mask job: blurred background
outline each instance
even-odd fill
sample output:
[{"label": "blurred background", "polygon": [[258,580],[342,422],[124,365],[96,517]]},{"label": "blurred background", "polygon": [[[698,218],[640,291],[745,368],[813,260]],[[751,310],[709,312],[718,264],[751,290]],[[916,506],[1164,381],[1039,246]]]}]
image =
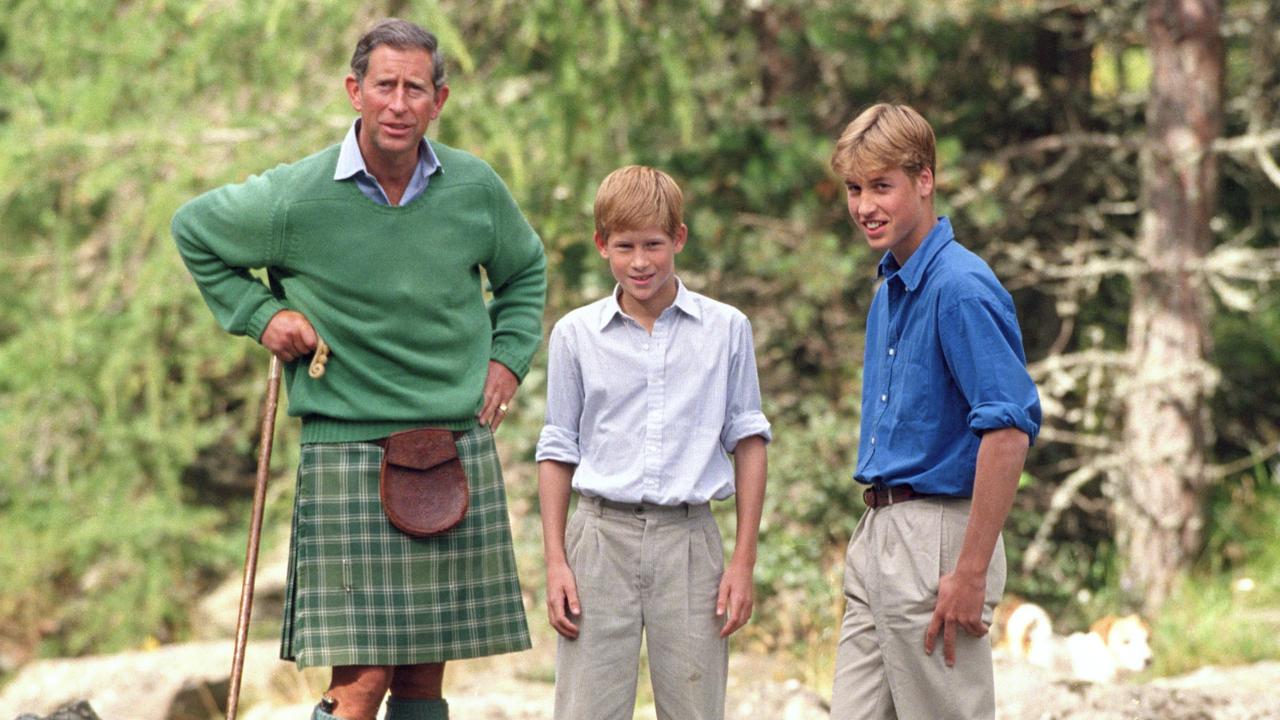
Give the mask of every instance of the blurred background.
[{"label": "blurred background", "polygon": [[[252,342],[221,333],[171,245],[170,215],[191,196],[339,142],[353,116],[342,86],[353,43],[373,20],[394,14],[437,32],[447,57],[451,96],[432,137],[483,157],[497,169],[544,240],[550,261],[547,329],[567,310],[602,296],[613,284],[591,244],[593,192],[605,173],[624,163],[654,164],[683,184],[691,239],[678,268],[689,287],[742,308],[753,320],[766,410],[776,429],[758,566],[756,615],[734,648],[783,659],[796,680],[829,694],[843,550],[864,506],[851,478],[858,433],[863,329],[877,262],[848,220],[842,183],[826,164],[839,131],[861,109],[880,100],[910,103],[930,119],[939,137],[938,207],[1013,293],[1046,416],[1006,530],[1011,592],[1049,608],[1061,633],[1082,629],[1105,613],[1139,611],[1154,624],[1155,676],[1280,657],[1280,489],[1276,481],[1280,428],[1280,94],[1280,3],[1270,0],[1176,3],[1160,0],[879,0],[694,0],[346,1],[286,0],[8,0],[0,6],[0,612],[0,681],[34,659],[108,653],[201,637],[195,607],[242,566],[267,353]],[[541,352],[500,435],[532,625],[545,632],[533,448],[542,419],[546,355]],[[299,423],[280,414],[263,552],[286,544]],[[732,503],[719,510],[732,538]]]}]

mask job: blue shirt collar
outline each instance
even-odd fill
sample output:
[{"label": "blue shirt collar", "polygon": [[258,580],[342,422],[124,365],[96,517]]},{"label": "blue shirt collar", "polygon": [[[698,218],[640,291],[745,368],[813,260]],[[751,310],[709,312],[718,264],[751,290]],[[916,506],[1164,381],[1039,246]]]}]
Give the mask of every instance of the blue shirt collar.
[{"label": "blue shirt collar", "polygon": [[878,277],[892,277],[896,275],[909,291],[914,291],[922,281],[925,271],[937,255],[946,245],[954,240],[954,233],[948,217],[940,216],[917,250],[908,259],[905,266],[899,266],[892,252],[886,252],[878,267]]},{"label": "blue shirt collar", "polygon": [[[693,295],[677,277],[677,295],[671,306],[683,312],[696,320],[701,320],[701,310]],[[598,329],[602,331],[616,318],[625,315],[618,300],[621,285],[615,285],[614,289],[606,300],[598,324]]]},{"label": "blue shirt collar", "polygon": [[[369,173],[358,143],[358,132],[361,120],[356,118],[342,141],[334,175],[334,181],[347,180],[361,174],[376,182],[376,178]],[[418,160],[418,164],[415,170],[414,177],[410,182],[410,186],[426,184],[422,182],[437,171],[443,169],[428,140],[424,137],[420,142]]]}]

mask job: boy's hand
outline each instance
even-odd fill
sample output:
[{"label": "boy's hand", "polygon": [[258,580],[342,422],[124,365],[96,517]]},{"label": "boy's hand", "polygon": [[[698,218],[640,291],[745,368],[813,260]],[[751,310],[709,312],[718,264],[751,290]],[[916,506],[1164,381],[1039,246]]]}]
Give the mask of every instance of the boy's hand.
[{"label": "boy's hand", "polygon": [[546,589],[549,622],[559,634],[570,640],[576,639],[579,627],[570,620],[569,615],[581,615],[575,580],[571,569],[564,563],[548,565]]},{"label": "boy's hand", "polygon": [[753,566],[750,564],[731,561],[723,574],[719,590],[716,609],[717,617],[725,616],[727,611],[726,621],[720,632],[720,637],[727,637],[746,624],[752,614],[753,606]]}]

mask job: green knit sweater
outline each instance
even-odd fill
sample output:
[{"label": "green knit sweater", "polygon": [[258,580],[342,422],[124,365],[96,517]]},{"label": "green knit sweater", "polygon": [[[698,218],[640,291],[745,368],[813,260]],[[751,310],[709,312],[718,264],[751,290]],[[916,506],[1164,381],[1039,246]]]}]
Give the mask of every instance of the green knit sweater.
[{"label": "green knit sweater", "polygon": [[[424,193],[403,207],[382,206],[367,199],[353,182],[333,180],[339,146],[206,193],[186,203],[173,217],[172,232],[182,257],[217,320],[228,332],[259,339],[272,316],[288,308],[303,313],[332,350],[325,374],[319,381],[308,376],[306,358],[285,365],[289,414],[303,418],[302,442],[336,442],[374,439],[402,429],[424,426],[473,428],[491,358],[523,378],[540,341],[546,288],[544,248],[498,176],[487,164],[467,153],[433,142],[441,166]],[[250,268],[266,268],[271,288],[250,276]],[[480,270],[483,266],[493,296],[486,308]]]}]

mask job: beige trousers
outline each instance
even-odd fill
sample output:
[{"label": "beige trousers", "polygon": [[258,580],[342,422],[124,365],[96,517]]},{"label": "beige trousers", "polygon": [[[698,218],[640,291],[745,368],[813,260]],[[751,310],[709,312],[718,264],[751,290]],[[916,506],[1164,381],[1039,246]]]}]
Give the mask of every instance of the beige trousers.
[{"label": "beige trousers", "polygon": [[[908,501],[866,511],[852,537],[846,556],[844,587],[846,610],[840,631],[831,714],[833,720],[991,719],[995,713],[992,659],[989,636],[975,639],[962,630],[956,632],[954,667],[947,668],[940,636],[931,656],[924,653],[924,639],[935,607],[940,577],[955,569],[968,518],[970,502],[966,499],[927,498]],[[993,608],[1003,593],[1006,577],[1006,563],[1002,538],[997,542],[987,575],[984,620],[990,624]]]},{"label": "beige trousers", "polygon": [[667,507],[648,504],[624,505],[582,496],[566,530],[566,553],[577,584],[582,615],[573,618],[580,630],[577,640],[558,639],[555,716],[557,720],[623,720],[632,718],[635,706],[641,639],[645,637],[657,714],[659,720],[721,720],[724,714],[728,643],[718,635],[724,621],[714,614],[724,560],[720,534],[708,505]]}]

